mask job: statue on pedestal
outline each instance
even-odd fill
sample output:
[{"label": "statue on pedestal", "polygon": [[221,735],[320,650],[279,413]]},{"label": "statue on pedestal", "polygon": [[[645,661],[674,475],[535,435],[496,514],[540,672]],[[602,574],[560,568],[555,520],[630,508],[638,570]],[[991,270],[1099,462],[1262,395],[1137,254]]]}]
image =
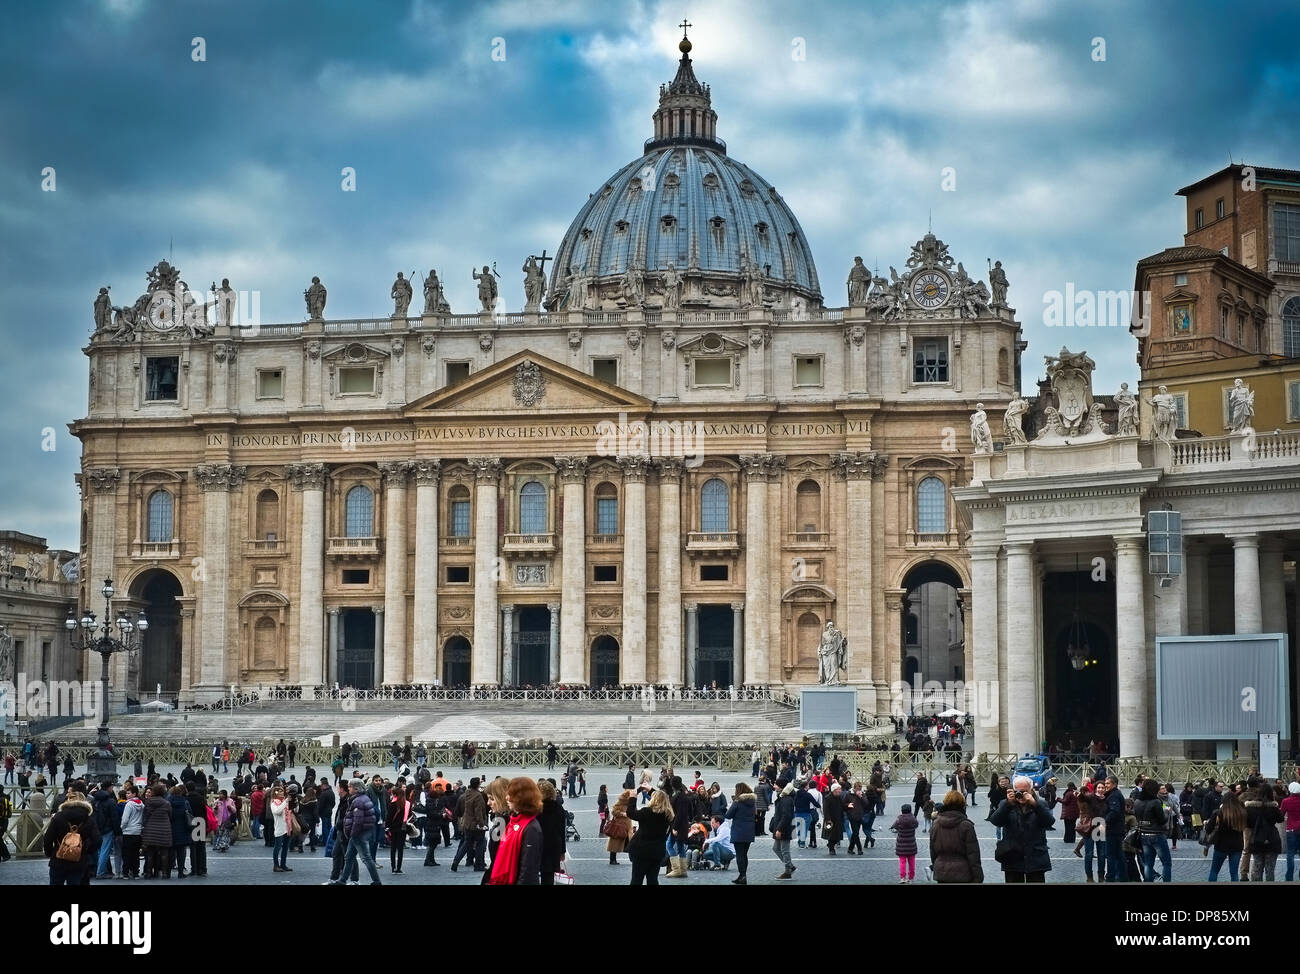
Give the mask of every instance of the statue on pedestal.
[{"label": "statue on pedestal", "polygon": [[1118,410],[1117,425],[1117,436],[1133,436],[1138,434],[1137,401],[1126,383],[1122,383],[1119,392],[1115,395],[1114,400]]},{"label": "statue on pedestal", "polygon": [[327,295],[327,289],[322,285],[319,276],[313,276],[311,286],[303,292],[309,314],[311,320],[322,320],[326,303]]},{"label": "statue on pedestal", "polygon": [[993,452],[993,440],[986,413],[983,403],[976,403],[976,411],[970,416],[970,434],[975,454],[985,454]]},{"label": "statue on pedestal", "polygon": [[1000,260],[995,262],[989,273],[989,279],[992,292],[992,299],[991,306],[995,308],[1002,308],[1006,307],[1008,284],[1007,277]]},{"label": "statue on pedestal", "polygon": [[403,272],[398,271],[396,279],[391,288],[390,295],[395,300],[395,308],[392,317],[397,318],[405,318],[413,295],[413,291],[410,281],[404,277]]},{"label": "statue on pedestal", "polygon": [[840,683],[839,672],[847,667],[847,641],[842,632],[835,627],[833,621],[828,621],[821,637],[818,649],[819,667],[819,685],[834,685]]},{"label": "statue on pedestal", "polygon": [[663,275],[663,280],[665,292],[663,310],[670,311],[675,311],[679,309],[681,304],[683,285],[682,279],[673,262],[668,263]]},{"label": "statue on pedestal", "polygon": [[1158,393],[1148,399],[1148,403],[1154,408],[1155,412],[1153,424],[1153,431],[1158,439],[1169,441],[1174,440],[1177,423],[1175,401],[1173,396],[1168,393],[1166,385],[1158,385]]},{"label": "statue on pedestal", "polygon": [[111,326],[112,307],[108,287],[101,287],[97,296],[94,301],[93,310],[96,334],[106,330]]},{"label": "statue on pedestal", "polygon": [[495,273],[489,266],[484,265],[481,272],[472,269],[472,277],[477,283],[478,294],[481,304],[481,312],[488,315],[494,311],[498,293]]},{"label": "statue on pedestal", "polygon": [[522,267],[524,278],[525,305],[524,312],[529,313],[537,313],[543,300],[545,289],[545,277],[536,257],[529,255]]},{"label": "statue on pedestal", "polygon": [[862,257],[854,257],[854,264],[847,279],[848,297],[849,306],[865,306],[872,279],[870,271],[865,267]]},{"label": "statue on pedestal", "polygon": [[423,281],[423,292],[425,300],[423,315],[450,314],[450,307],[443,294],[443,290],[436,270],[431,269],[428,275]]},{"label": "statue on pedestal", "polygon": [[1254,393],[1240,378],[1236,378],[1229,394],[1229,426],[1233,433],[1243,433],[1251,429],[1251,423],[1254,413]]},{"label": "statue on pedestal", "polygon": [[1004,417],[1004,434],[1008,443],[1012,445],[1025,444],[1027,439],[1022,427],[1023,417],[1028,409],[1028,402],[1022,398],[1018,397],[1008,404]]}]

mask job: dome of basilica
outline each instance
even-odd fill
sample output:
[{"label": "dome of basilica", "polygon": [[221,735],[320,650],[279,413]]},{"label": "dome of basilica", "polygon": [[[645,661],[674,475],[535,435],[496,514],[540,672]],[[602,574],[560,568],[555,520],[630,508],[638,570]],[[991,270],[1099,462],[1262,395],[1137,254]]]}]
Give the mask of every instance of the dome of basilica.
[{"label": "dome of basilica", "polygon": [[653,137],[646,142],[644,155],[620,169],[593,194],[574,218],[555,255],[548,304],[553,308],[622,309],[631,306],[655,308],[819,307],[823,298],[808,242],[794,214],[772,185],[747,166],[727,155],[726,144],[717,138],[709,88],[696,80],[689,55],[690,41],[683,39],[681,61],[674,82],[661,87]]}]

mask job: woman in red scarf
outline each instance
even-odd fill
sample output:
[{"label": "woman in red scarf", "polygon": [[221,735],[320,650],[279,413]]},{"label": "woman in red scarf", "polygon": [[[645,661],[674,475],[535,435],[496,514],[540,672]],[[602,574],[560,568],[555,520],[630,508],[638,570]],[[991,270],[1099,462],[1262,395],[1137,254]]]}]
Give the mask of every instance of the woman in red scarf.
[{"label": "woman in red scarf", "polygon": [[489,885],[540,885],[540,871],[542,855],[542,829],[537,817],[542,807],[542,796],[536,782],[526,777],[516,777],[509,782],[506,798],[511,814],[498,850],[493,860]]}]

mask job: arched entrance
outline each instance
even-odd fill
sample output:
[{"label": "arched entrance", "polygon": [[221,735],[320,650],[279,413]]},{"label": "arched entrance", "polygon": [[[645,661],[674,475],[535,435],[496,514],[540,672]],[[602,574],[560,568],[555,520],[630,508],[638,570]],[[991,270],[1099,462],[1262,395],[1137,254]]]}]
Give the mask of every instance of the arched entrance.
[{"label": "arched entrance", "polygon": [[443,686],[448,688],[469,687],[471,679],[471,647],[469,642],[464,636],[453,636],[445,642],[443,649]]},{"label": "arched entrance", "polygon": [[375,682],[375,663],[376,651],[375,612],[368,608],[346,608],[341,611],[342,644],[339,648],[338,672],[340,685],[358,689],[373,689]]},{"label": "arched entrance", "polygon": [[617,686],[619,682],[619,644],[613,636],[601,635],[593,643],[591,649],[591,671],[590,686],[594,689]]},{"label": "arched entrance", "polygon": [[159,688],[164,696],[174,696],[181,690],[182,650],[182,634],[179,599],[183,594],[182,586],[173,574],[161,569],[153,569],[140,575],[131,586],[131,598],[141,604],[150,625],[142,638],[136,681],[132,681],[139,699],[153,699]]},{"label": "arched entrance", "polygon": [[550,629],[551,612],[546,605],[519,606],[517,630],[514,635],[514,679],[515,685],[522,687],[544,687],[550,682],[549,661]]},{"label": "arched entrance", "polygon": [[911,685],[914,681],[946,683],[965,680],[965,629],[963,611],[957,591],[963,587],[962,579],[951,566],[939,561],[923,561],[907,572],[902,583],[901,640],[900,677]]}]

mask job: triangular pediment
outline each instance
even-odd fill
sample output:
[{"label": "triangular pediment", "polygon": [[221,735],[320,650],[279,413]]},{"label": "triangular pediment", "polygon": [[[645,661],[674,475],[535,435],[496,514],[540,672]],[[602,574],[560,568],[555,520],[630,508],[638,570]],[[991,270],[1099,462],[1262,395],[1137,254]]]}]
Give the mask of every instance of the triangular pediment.
[{"label": "triangular pediment", "polygon": [[651,401],[618,386],[605,382],[530,350],[523,350],[472,375],[465,381],[439,390],[409,404],[404,411],[409,416],[443,411],[501,413],[530,413],[549,414],[590,410],[642,412],[652,409]]}]

